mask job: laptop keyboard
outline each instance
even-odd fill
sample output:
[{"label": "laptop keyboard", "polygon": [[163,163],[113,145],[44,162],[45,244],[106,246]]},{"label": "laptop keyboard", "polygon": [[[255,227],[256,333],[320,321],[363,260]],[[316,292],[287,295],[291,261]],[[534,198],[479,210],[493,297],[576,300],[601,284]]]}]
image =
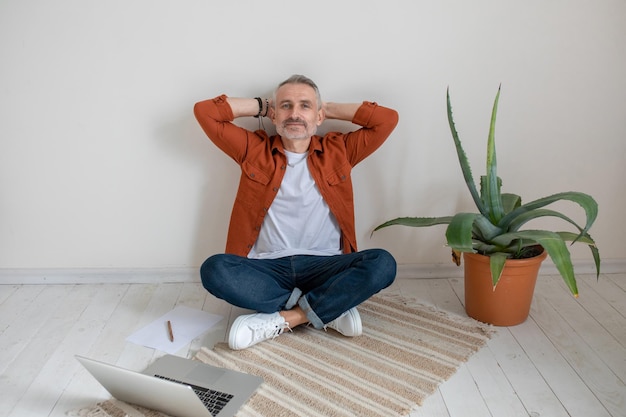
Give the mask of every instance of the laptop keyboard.
[{"label": "laptop keyboard", "polygon": [[159,375],[154,376],[158,378],[190,386],[213,416],[216,416],[226,405],[233,397],[233,395],[197,386],[177,380],[167,377]]}]

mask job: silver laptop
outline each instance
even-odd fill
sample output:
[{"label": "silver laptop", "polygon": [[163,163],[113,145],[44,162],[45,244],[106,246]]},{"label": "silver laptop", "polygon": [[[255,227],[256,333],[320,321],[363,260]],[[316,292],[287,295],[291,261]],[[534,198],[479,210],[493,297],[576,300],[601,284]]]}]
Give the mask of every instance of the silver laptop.
[{"label": "silver laptop", "polygon": [[170,355],[166,355],[158,359],[144,371],[140,373],[77,355],[76,357],[112,396],[119,400],[162,412],[177,417],[220,417],[233,416],[250,397],[263,382],[262,378],[248,374],[211,366],[198,361]]}]

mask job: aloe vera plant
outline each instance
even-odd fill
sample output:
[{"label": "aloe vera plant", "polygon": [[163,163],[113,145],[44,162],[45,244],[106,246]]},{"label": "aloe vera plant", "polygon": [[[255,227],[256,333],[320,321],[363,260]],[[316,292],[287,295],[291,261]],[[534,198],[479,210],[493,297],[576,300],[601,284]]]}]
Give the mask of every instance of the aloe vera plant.
[{"label": "aloe vera plant", "polygon": [[[598,209],[597,203],[590,195],[579,192],[564,192],[552,195],[523,204],[520,195],[501,192],[502,181],[497,174],[497,162],[495,144],[495,131],[496,117],[500,92],[499,88],[494,101],[487,144],[486,173],[480,180],[480,192],[474,181],[468,160],[460,141],[453,118],[449,90],[447,92],[447,112],[449,124],[464,178],[479,213],[458,213],[454,215],[442,217],[402,217],[391,220],[377,226],[374,231],[393,225],[420,227],[447,224],[446,237],[448,246],[452,248],[454,257],[459,258],[461,252],[479,253],[490,257],[490,266],[494,289],[498,282],[507,259],[519,259],[533,256],[533,250],[540,246],[548,253],[573,295],[578,297],[578,291],[570,254],[566,242],[587,244],[590,249],[596,266],[596,275],[600,274],[600,255],[595,243],[588,232],[597,217]],[[547,216],[556,217],[571,225],[577,231],[520,230],[528,221]],[[584,210],[587,219],[583,227],[564,214],[545,207],[562,200],[577,204]]]}]

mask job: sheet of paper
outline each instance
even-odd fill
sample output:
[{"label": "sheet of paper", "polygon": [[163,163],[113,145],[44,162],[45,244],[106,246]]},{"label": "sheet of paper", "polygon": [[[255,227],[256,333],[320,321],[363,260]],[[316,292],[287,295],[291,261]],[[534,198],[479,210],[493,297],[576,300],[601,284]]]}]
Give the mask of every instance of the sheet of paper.
[{"label": "sheet of paper", "polygon": [[[223,319],[223,316],[213,314],[200,310],[194,309],[184,306],[178,306],[161,317],[130,335],[126,340],[133,343],[163,351],[170,354],[174,354],[179,350]],[[168,320],[171,324],[173,336],[173,341],[170,340],[168,328]]]}]

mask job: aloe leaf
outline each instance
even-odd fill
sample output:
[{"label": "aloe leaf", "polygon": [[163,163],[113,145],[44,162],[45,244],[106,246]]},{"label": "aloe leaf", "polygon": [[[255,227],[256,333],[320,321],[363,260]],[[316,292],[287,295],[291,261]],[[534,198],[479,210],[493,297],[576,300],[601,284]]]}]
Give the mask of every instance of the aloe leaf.
[{"label": "aloe leaf", "polygon": [[477,229],[480,234],[481,238],[485,241],[489,241],[493,238],[503,233],[504,231],[496,225],[492,224],[490,220],[484,216],[480,215],[476,217],[474,222],[475,230]]},{"label": "aloe leaf", "polygon": [[489,254],[493,253],[497,253],[500,248],[499,248],[494,245],[489,244],[479,240],[474,239],[473,242],[473,247],[475,251],[481,254],[490,256]]},{"label": "aloe leaf", "polygon": [[517,208],[521,206],[521,198],[519,195],[510,193],[501,193],[502,201],[505,214],[511,212]]},{"label": "aloe leaf", "polygon": [[556,217],[564,220],[569,223],[573,225],[581,232],[583,231],[583,228],[570,218],[562,213],[553,210],[543,209],[534,210],[522,213],[513,220],[510,224],[508,228],[510,232],[519,230],[521,226],[530,221],[536,219],[540,217]]},{"label": "aloe leaf", "polygon": [[501,235],[494,239],[495,243],[503,246],[507,246],[517,239],[524,239],[536,242],[544,248],[554,263],[569,289],[576,298],[578,295],[578,291],[572,265],[570,253],[560,235],[554,232],[541,230],[524,230]]},{"label": "aloe leaf", "polygon": [[495,290],[496,286],[499,281],[505,266],[505,263],[508,258],[504,253],[496,253],[489,256],[490,260],[490,268],[492,279],[493,289]]},{"label": "aloe leaf", "polygon": [[565,231],[559,231],[555,233],[557,233],[563,240],[573,242],[575,241],[579,243],[584,243],[591,246],[595,246],[595,241],[587,234],[580,236],[576,233]]},{"label": "aloe leaf", "polygon": [[447,91],[447,115],[452,136],[454,141],[457,154],[465,181],[476,206],[481,213],[485,214],[486,212],[477,189],[473,177],[467,156],[462,146],[454,123],[450,98],[449,89]]},{"label": "aloe leaf", "polygon": [[596,269],[596,277],[599,278],[600,270],[600,258],[599,251],[594,240],[592,239],[590,235],[586,233],[582,236],[569,232],[557,232],[565,241],[578,242],[587,244],[592,254],[594,261]]},{"label": "aloe leaf", "polygon": [[[485,176],[481,176],[480,181],[480,193],[482,201],[486,211],[487,212],[482,214],[489,218],[492,223],[497,223],[496,218],[493,214],[493,207],[489,199],[489,192],[490,186],[489,182],[491,177]],[[502,184],[502,180],[497,176],[497,186],[500,190]]]},{"label": "aloe leaf", "polygon": [[475,219],[481,214],[473,213],[457,213],[452,219],[446,230],[446,238],[449,246],[453,249],[464,252],[474,252],[472,237],[472,232]]},{"label": "aloe leaf", "polygon": [[595,245],[593,246],[589,245],[590,250],[592,254],[596,268],[596,278],[599,279],[600,271],[600,258],[599,249]]},{"label": "aloe leaf", "polygon": [[499,87],[493,106],[489,132],[488,137],[487,154],[486,179],[486,186],[484,190],[483,200],[490,214],[490,218],[493,223],[498,223],[504,215],[504,210],[500,191],[501,185],[501,181],[498,177],[497,172],[497,161],[495,143],[495,130],[497,110],[500,93],[500,87]]},{"label": "aloe leaf", "polygon": [[581,236],[588,231],[597,218],[598,210],[597,202],[590,195],[580,192],[564,192],[549,196],[524,204],[505,216],[499,224],[504,229],[508,228],[511,222],[515,221],[517,217],[525,213],[544,207],[557,201],[564,200],[571,201],[581,206],[586,214],[586,222],[585,226],[579,235]]},{"label": "aloe leaf", "polygon": [[388,221],[377,226],[372,232],[372,234],[376,231],[383,228],[394,225],[398,225],[414,227],[425,227],[442,224],[449,224],[452,219],[452,216],[445,216],[443,217],[401,217],[394,219]]}]

